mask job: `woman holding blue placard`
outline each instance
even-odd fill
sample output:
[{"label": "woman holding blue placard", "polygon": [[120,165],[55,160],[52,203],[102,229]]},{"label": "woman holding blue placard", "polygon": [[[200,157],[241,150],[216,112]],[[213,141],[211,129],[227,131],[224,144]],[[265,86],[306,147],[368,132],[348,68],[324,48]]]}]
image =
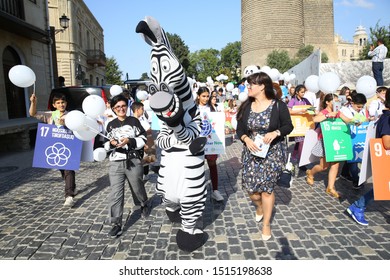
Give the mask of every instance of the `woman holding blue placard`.
[{"label": "woman holding blue placard", "polygon": [[338,111],[334,111],[333,106],[333,102],[339,101],[337,95],[331,94],[332,93],[325,95],[324,99],[321,105],[322,110],[313,118],[313,122],[317,123],[318,140],[317,144],[313,147],[312,154],[320,158],[320,162],[311,169],[306,171],[306,181],[311,187],[314,183],[314,175],[319,172],[326,171],[329,167],[328,180],[328,185],[325,192],[336,198],[340,198],[340,194],[336,191],[335,187],[335,183],[338,172],[339,166],[339,162],[328,162],[326,161],[324,145],[323,139],[323,135],[319,123],[328,119],[341,118],[345,123],[349,123],[350,119],[345,116],[342,112]]}]

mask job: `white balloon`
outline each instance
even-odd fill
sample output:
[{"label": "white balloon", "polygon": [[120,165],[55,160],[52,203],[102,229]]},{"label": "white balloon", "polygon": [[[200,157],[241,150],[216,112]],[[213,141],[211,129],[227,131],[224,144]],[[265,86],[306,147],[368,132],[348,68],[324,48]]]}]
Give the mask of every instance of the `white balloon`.
[{"label": "white balloon", "polygon": [[266,66],[261,67],[260,69],[261,71],[266,73],[272,70],[271,69],[270,67],[265,65]]},{"label": "white balloon", "polygon": [[106,158],[107,154],[106,150],[103,148],[102,147],[95,149],[93,152],[93,157],[95,161],[102,161]]},{"label": "white balloon", "polygon": [[273,68],[269,71],[269,75],[272,81],[279,81],[280,72],[275,68]]},{"label": "white balloon", "polygon": [[122,87],[118,85],[113,85],[112,87],[111,85],[110,92],[112,96],[113,97],[122,93],[123,91]]},{"label": "white balloon", "polygon": [[316,75],[311,75],[307,77],[305,81],[305,87],[306,87],[308,91],[315,93],[319,91],[319,88],[318,83],[319,77]]},{"label": "white balloon", "polygon": [[147,100],[146,100],[143,102],[144,106],[144,110],[147,111],[152,111],[151,106],[150,108],[150,103],[149,102],[151,101]]},{"label": "white balloon", "polygon": [[89,130],[95,132],[95,137],[99,130],[99,125],[96,119],[89,117],[91,116],[86,116],[84,120],[84,128],[83,130],[87,131]]},{"label": "white balloon", "polygon": [[143,101],[147,99],[148,97],[148,93],[146,91],[142,90],[138,90],[136,94],[136,96],[139,100]]},{"label": "white balloon", "polygon": [[231,82],[230,82],[226,84],[226,90],[228,91],[232,91],[234,88],[234,84]]},{"label": "white balloon", "polygon": [[377,85],[376,81],[373,77],[366,75],[358,79],[356,86],[356,91],[365,95],[367,99],[371,98],[372,97],[376,94],[376,89]]},{"label": "white balloon", "polygon": [[318,85],[320,90],[326,94],[329,93],[335,93],[337,89],[340,85],[340,79],[336,73],[332,72],[327,72],[319,76]]},{"label": "white balloon", "polygon": [[34,84],[36,80],[36,76],[32,69],[24,65],[16,65],[11,68],[8,74],[10,81],[16,86],[25,88],[30,86]]},{"label": "white balloon", "polygon": [[73,110],[66,114],[65,121],[65,123],[66,127],[73,131],[73,132],[79,130],[84,130],[84,122],[86,117],[81,111],[77,110]]},{"label": "white balloon", "polygon": [[89,130],[84,130],[86,131],[73,131],[73,133],[75,136],[77,138],[83,141],[89,141],[95,138],[97,134],[98,133],[93,132]]},{"label": "white balloon", "polygon": [[296,76],[293,72],[290,76],[289,74],[290,81],[295,79],[296,77]]},{"label": "white balloon", "polygon": [[239,97],[238,96],[239,101],[244,102],[246,99],[247,101],[248,95],[246,92],[240,92]]},{"label": "white balloon", "polygon": [[283,73],[283,74],[285,82],[289,82],[291,80],[290,75],[288,72],[287,72]]},{"label": "white balloon", "polygon": [[95,118],[100,115],[103,115],[106,108],[105,102],[104,101],[100,96],[94,95],[89,95],[83,100],[82,104],[82,108],[85,114],[90,117]]}]

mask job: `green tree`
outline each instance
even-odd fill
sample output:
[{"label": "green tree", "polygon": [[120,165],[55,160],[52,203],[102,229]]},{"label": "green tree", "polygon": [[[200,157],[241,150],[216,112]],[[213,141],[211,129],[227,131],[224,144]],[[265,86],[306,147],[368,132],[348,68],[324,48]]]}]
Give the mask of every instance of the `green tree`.
[{"label": "green tree", "polygon": [[190,66],[187,74],[191,77],[195,77],[199,81],[207,81],[207,76],[211,76],[215,81],[215,77],[219,75],[220,56],[220,52],[218,50],[210,48],[211,49],[202,49],[190,54],[189,62],[190,60]]},{"label": "green tree", "polygon": [[[380,38],[384,40],[384,44],[389,50],[390,46],[390,23],[388,27],[384,26],[379,26],[379,20],[374,27],[370,27],[370,37],[367,44],[360,53],[358,58],[362,60],[366,59],[370,59],[372,58],[368,56],[368,52],[370,49],[370,45],[376,45],[377,40]],[[387,53],[387,58],[390,58],[390,52]]]},{"label": "green tree", "polygon": [[302,61],[312,54],[314,50],[314,46],[310,45],[306,45],[306,46],[301,47],[296,54],[295,57],[301,61]]},{"label": "green tree", "polygon": [[150,80],[151,78],[147,75],[149,74],[145,72],[143,73],[142,74],[140,79],[143,80]]},{"label": "green tree", "polygon": [[328,55],[324,52],[322,52],[321,57],[321,63],[326,63],[330,60],[329,59]]},{"label": "green tree", "polygon": [[284,72],[291,68],[291,61],[288,52],[285,50],[273,50],[267,57],[267,58],[266,62],[269,67],[278,69],[282,74]]},{"label": "green tree", "polygon": [[121,80],[122,75],[122,71],[120,71],[119,66],[115,58],[112,56],[113,57],[108,57],[106,60],[106,84],[118,85],[122,85],[123,83],[122,78]]},{"label": "green tree", "polygon": [[183,68],[184,68],[186,72],[188,68],[190,63],[189,62],[189,54],[190,52],[188,47],[178,34],[171,34],[167,32],[167,36],[172,48],[173,52],[180,62]]},{"label": "green tree", "polygon": [[220,55],[221,53],[220,66],[222,67],[221,74],[222,73],[229,76],[229,79],[234,80],[235,80],[237,83],[240,78],[238,69],[242,68],[241,67],[241,42],[239,41],[235,41],[237,42],[229,43],[221,50]]}]

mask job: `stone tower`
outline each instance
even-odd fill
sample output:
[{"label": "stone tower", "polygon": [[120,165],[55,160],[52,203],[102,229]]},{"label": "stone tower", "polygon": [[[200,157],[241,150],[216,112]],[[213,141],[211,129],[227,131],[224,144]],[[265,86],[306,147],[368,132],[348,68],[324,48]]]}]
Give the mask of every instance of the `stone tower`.
[{"label": "stone tower", "polygon": [[320,48],[329,56],[329,62],[337,61],[337,50],[334,40],[334,25],[333,0],[283,0],[279,1],[267,0],[241,0],[241,33],[242,55],[242,68],[253,64],[261,66],[266,65],[266,59],[269,53],[276,49],[287,51],[292,58],[300,48],[305,45],[313,45],[315,49]]}]

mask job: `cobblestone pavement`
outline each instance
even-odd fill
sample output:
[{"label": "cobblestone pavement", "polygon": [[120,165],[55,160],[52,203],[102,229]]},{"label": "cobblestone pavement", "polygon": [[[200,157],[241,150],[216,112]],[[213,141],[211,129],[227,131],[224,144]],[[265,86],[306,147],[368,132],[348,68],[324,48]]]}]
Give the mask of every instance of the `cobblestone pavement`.
[{"label": "cobblestone pavement", "polygon": [[343,194],[344,199],[339,201],[325,193],[326,173],[317,177],[314,187],[310,187],[305,183],[304,174],[298,174],[291,189],[277,188],[275,206],[272,221],[272,239],[265,242],[261,240],[261,223],[255,223],[255,209],[248,197],[241,189],[240,159],[242,147],[239,141],[232,143],[227,140],[226,153],[218,158],[219,183],[221,192],[225,199],[223,203],[211,201],[209,192],[203,217],[200,222],[208,236],[208,240],[204,246],[191,253],[180,251],[175,242],[175,234],[179,228],[179,224],[171,224],[168,219],[158,197],[154,195],[154,185],[157,176],[152,172],[146,186],[153,208],[149,217],[142,220],[138,209],[134,209],[129,189],[126,189],[123,235],[115,239],[109,238],[107,234],[111,226],[105,223],[107,216],[106,199],[109,193],[108,162],[83,163],[76,175],[77,193],[75,207],[68,209],[63,207],[64,185],[58,170],[31,168],[32,151],[17,157],[0,155],[0,259],[32,260],[71,259],[82,260],[113,259],[126,260],[130,259],[139,260],[189,260],[193,259],[210,260],[252,260],[297,259],[390,260],[390,201],[377,201],[368,207],[366,216],[370,223],[368,227],[359,226],[346,214],[345,208],[366,190],[354,191],[349,182],[338,179],[335,187]]}]

